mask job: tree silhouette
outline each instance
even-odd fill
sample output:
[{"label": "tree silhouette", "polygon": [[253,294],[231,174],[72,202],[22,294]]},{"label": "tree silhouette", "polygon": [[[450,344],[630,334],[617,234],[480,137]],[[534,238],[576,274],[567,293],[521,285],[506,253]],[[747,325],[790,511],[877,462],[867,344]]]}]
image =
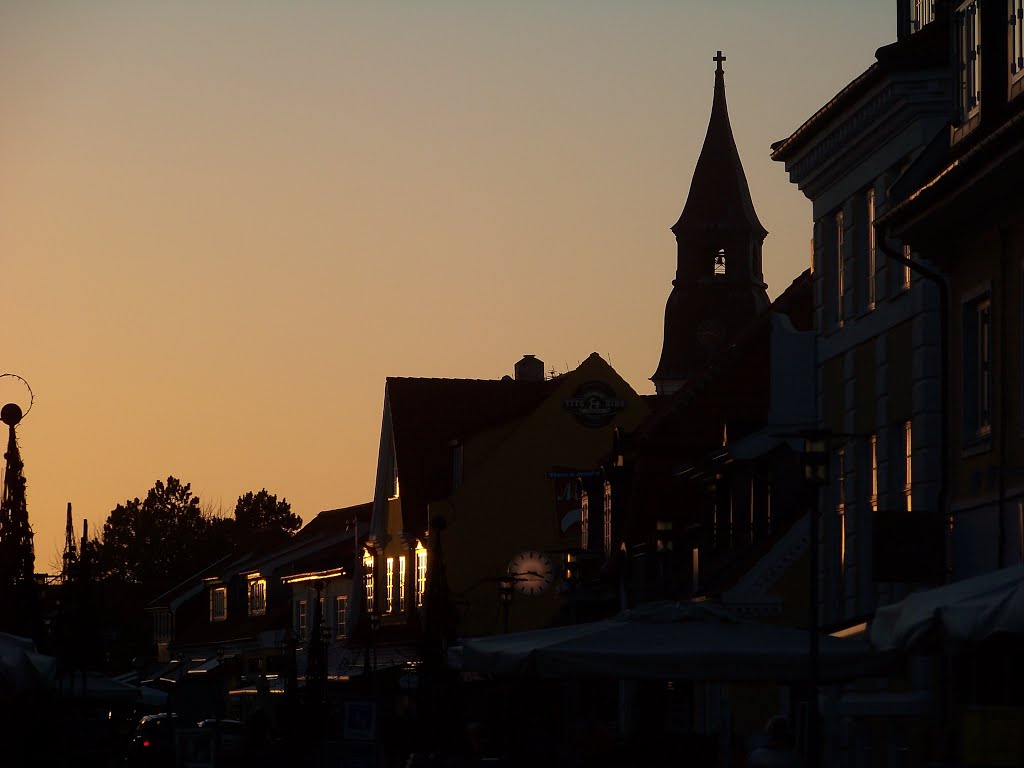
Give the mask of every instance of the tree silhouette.
[{"label": "tree silhouette", "polygon": [[302,519],[292,512],[289,502],[285,499],[278,500],[277,496],[269,493],[265,488],[254,494],[250,491],[238,498],[234,512],[236,541],[256,532],[271,531],[278,531],[287,536],[294,534],[302,525]]},{"label": "tree silhouette", "polygon": [[214,525],[201,511],[199,499],[192,493],[190,485],[170,476],[165,483],[158,480],[142,501],[137,497],[117,506],[110,514],[103,527],[102,541],[97,548],[96,564],[98,573],[104,580],[141,585],[154,590],[159,590],[180,582],[197,571],[210,555]]}]

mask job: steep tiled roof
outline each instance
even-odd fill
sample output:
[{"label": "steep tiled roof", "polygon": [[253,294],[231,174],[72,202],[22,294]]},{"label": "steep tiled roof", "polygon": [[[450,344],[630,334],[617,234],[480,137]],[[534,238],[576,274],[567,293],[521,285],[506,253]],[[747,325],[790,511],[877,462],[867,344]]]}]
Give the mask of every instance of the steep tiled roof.
[{"label": "steep tiled roof", "polygon": [[343,532],[351,526],[354,519],[365,527],[369,524],[372,512],[372,501],[361,504],[342,508],[322,511],[296,534],[296,540],[304,540],[309,537],[331,535]]},{"label": "steep tiled roof", "polygon": [[712,109],[704,142],[694,171],[688,196],[682,212],[672,230],[677,236],[687,229],[736,229],[753,232],[762,239],[767,233],[756,214],[729,120],[725,92],[724,73],[720,65],[716,73]]},{"label": "steep tiled roof", "polygon": [[450,494],[450,448],[453,441],[462,441],[480,432],[526,416],[536,408],[558,384],[557,380],[535,381],[416,378],[387,378],[387,389],[401,490],[404,524],[407,530],[425,529],[427,504]]}]

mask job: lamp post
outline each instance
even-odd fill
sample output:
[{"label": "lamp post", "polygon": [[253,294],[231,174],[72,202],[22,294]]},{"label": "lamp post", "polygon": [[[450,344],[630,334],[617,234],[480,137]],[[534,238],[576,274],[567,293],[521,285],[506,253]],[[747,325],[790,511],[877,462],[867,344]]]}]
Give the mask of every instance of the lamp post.
[{"label": "lamp post", "polygon": [[807,754],[809,768],[816,768],[820,763],[821,750],[818,717],[818,691],[820,644],[819,629],[819,538],[820,492],[829,482],[829,440],[831,433],[826,430],[805,433],[802,460],[805,481],[812,490],[812,496],[809,513],[809,594],[810,610],[809,660],[810,669],[809,680],[810,691],[807,724]]},{"label": "lamp post", "polygon": [[380,615],[375,611],[371,611],[369,615],[370,637],[370,643],[372,654],[372,671],[375,677],[377,666],[376,636],[380,626]]},{"label": "lamp post", "polygon": [[509,628],[509,612],[514,593],[514,577],[510,575],[498,577],[498,589],[499,601],[503,615],[503,632],[508,634]]}]

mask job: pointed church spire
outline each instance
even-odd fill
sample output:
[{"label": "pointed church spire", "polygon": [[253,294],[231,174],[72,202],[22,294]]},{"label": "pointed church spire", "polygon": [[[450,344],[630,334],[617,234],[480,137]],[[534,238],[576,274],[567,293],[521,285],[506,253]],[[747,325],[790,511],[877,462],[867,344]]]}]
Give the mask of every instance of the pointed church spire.
[{"label": "pointed church spire", "polygon": [[713,102],[707,130],[682,213],[672,229],[677,241],[677,271],[666,307],[663,349],[656,373],[651,377],[659,394],[671,394],[709,363],[718,347],[729,340],[735,332],[770,306],[762,271],[762,243],[767,234],[756,214],[731,128],[726,101],[723,63],[727,57],[717,52]]},{"label": "pointed church spire", "polygon": [[678,236],[688,229],[706,229],[710,228],[744,230],[763,238],[767,233],[757,217],[730,124],[725,92],[723,63],[727,58],[720,51],[713,59],[717,64],[711,114],[702,149],[694,171],[688,196],[682,212],[672,231]]}]

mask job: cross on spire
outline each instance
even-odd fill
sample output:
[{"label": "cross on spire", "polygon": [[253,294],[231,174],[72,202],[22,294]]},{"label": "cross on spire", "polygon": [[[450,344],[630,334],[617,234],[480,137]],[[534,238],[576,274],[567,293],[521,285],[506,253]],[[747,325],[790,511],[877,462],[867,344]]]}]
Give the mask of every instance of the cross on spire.
[{"label": "cross on spire", "polygon": [[715,58],[714,56],[713,59],[717,64],[717,72],[723,72],[722,62],[726,61],[726,57],[722,53],[719,49]]}]

